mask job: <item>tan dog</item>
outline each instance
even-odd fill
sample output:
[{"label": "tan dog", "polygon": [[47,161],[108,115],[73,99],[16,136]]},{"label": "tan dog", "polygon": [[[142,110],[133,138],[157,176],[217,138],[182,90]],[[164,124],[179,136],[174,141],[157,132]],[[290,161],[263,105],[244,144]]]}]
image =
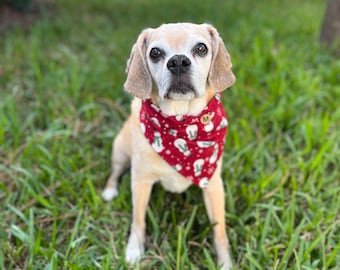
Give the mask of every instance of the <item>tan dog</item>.
[{"label": "tan dog", "polygon": [[[230,57],[216,29],[210,25],[206,24],[199,25],[187,23],[165,24],[155,29],[146,29],[139,36],[137,41],[134,45],[127,66],[127,79],[123,87],[136,98],[132,102],[131,114],[114,141],[112,159],[113,169],[106,186],[102,194],[104,199],[108,201],[118,195],[117,185],[118,177],[131,165],[131,183],[133,202],[132,226],[126,250],[126,260],[131,263],[136,262],[142,255],[144,251],[145,229],[145,215],[153,184],[160,182],[166,190],[173,192],[181,192],[187,189],[193,182],[179,173],[181,166],[176,170],[166,162],[159,154],[164,148],[162,140],[156,137],[157,131],[153,140],[159,144],[154,145],[146,139],[145,131],[141,125],[140,113],[145,100],[149,100],[154,111],[167,118],[173,116],[179,121],[182,116],[197,116],[204,110],[217,93],[231,86],[235,80],[231,67]],[[209,180],[203,179],[198,185],[202,187],[205,205],[210,220],[214,225],[214,241],[219,265],[223,265],[223,269],[231,269],[231,263],[228,249],[228,241],[226,233],[224,207],[225,203],[223,182],[220,175],[222,160],[220,156]],[[195,166],[195,176],[199,176],[201,167],[205,160],[201,159]],[[152,119],[161,132],[167,128],[167,124],[162,127],[158,120]],[[190,153],[183,146],[177,145],[179,150],[187,151],[188,155],[183,152],[183,158],[190,158]],[[210,124],[211,113],[204,124]]]}]

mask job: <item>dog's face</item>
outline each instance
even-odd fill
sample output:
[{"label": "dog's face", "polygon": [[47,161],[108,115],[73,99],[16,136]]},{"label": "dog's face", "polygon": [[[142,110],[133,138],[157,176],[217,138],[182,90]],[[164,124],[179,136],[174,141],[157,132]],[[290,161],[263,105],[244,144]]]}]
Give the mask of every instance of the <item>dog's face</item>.
[{"label": "dog's face", "polygon": [[125,85],[126,90],[136,97],[143,98],[149,98],[152,92],[156,92],[160,99],[179,100],[188,100],[204,96],[208,87],[216,91],[221,91],[231,86],[234,82],[235,78],[231,70],[231,64],[229,56],[220,37],[215,28],[209,25],[205,24],[200,25],[187,23],[180,23],[176,24],[165,24],[155,29],[147,29],[142,32],[132,50],[130,58],[128,62],[127,71],[128,76]]},{"label": "dog's face", "polygon": [[159,96],[164,99],[185,100],[203,96],[206,89],[206,85],[212,57],[212,46],[209,35],[203,31],[198,31],[197,27],[186,27],[184,28],[177,24],[163,25],[160,31],[155,31],[151,34],[146,54],[147,64],[152,77],[158,91]]}]

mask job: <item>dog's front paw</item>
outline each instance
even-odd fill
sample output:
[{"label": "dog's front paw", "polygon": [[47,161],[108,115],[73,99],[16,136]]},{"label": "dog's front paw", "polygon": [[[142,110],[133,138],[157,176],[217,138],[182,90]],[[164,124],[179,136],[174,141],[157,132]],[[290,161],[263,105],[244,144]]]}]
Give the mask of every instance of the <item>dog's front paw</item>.
[{"label": "dog's front paw", "polygon": [[139,241],[137,235],[132,233],[129,238],[128,244],[126,248],[126,252],[125,259],[127,263],[133,264],[137,262],[141,257],[144,253],[144,249],[143,244]]},{"label": "dog's front paw", "polygon": [[119,195],[117,194],[119,194],[117,189],[115,188],[105,188],[103,192],[102,191],[102,196],[105,201],[110,201],[116,197]]},{"label": "dog's front paw", "polygon": [[231,270],[232,269],[232,265],[229,265],[223,264],[221,268],[218,269],[223,270]]},{"label": "dog's front paw", "polygon": [[221,266],[221,270],[231,270],[232,268],[232,264],[231,260],[229,256],[229,254],[226,254],[218,256],[218,265]]},{"label": "dog's front paw", "polygon": [[125,259],[127,263],[133,264],[137,262],[141,257],[143,255],[143,251],[139,248],[138,247],[136,248],[127,248],[126,250],[126,254]]}]

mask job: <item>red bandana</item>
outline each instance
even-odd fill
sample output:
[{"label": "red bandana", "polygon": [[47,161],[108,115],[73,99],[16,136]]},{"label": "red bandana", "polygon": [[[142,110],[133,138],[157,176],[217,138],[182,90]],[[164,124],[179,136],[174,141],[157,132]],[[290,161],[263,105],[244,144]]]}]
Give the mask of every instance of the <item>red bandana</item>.
[{"label": "red bandana", "polygon": [[209,181],[216,169],[218,160],[223,152],[228,123],[225,111],[220,100],[221,96],[217,93],[216,96],[210,101],[205,109],[197,116],[170,116],[164,115],[156,105],[152,104],[150,99],[147,99],[142,102],[142,107],[140,113],[140,119],[142,131],[155,151],[171,166],[179,173],[186,178],[202,188],[206,187]]}]

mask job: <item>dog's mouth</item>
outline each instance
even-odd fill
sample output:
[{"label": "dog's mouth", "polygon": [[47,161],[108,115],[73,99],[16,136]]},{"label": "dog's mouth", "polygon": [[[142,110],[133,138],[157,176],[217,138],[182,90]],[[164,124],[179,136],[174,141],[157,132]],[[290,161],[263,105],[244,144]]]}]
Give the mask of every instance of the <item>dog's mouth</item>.
[{"label": "dog's mouth", "polygon": [[196,97],[196,91],[194,87],[190,84],[186,83],[182,81],[176,81],[171,84],[167,90],[165,95],[164,96],[165,99],[178,100],[188,100],[192,99]]}]

